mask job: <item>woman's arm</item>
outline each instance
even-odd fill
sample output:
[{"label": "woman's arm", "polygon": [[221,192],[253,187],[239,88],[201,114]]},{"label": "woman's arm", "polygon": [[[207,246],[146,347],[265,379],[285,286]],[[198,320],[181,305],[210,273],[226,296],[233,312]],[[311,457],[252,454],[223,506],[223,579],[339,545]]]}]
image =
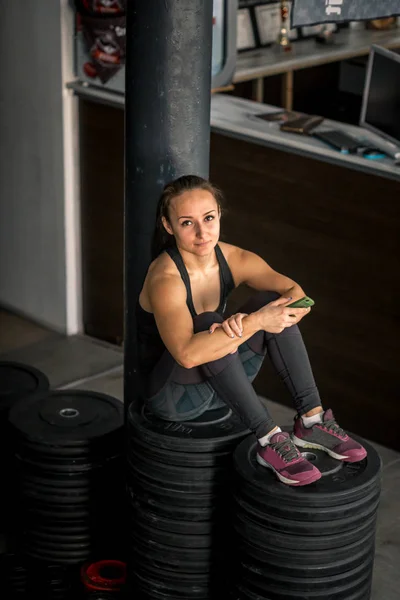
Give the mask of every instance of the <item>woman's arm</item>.
[{"label": "woman's arm", "polygon": [[254,253],[237,247],[232,247],[229,256],[229,263],[236,285],[243,283],[255,290],[260,291],[274,291],[285,297],[292,297],[292,302],[306,295],[301,286],[288,277],[272,269],[261,257]]},{"label": "woman's arm", "polygon": [[245,317],[242,322],[243,332],[241,337],[229,338],[222,329],[218,329],[211,336],[208,331],[195,334],[193,330],[193,321],[186,304],[186,289],[180,277],[172,275],[163,275],[153,278],[149,285],[149,297],[151,306],[160,335],[167,349],[179,364],[188,369],[220,358],[236,351],[240,344],[247,340],[259,330],[265,330],[278,333],[286,327],[293,325],[300,315],[305,314],[309,309],[288,309],[284,306],[289,302],[285,297],[270,303],[265,307]]},{"label": "woman's arm", "polygon": [[241,338],[232,339],[227,337],[226,333],[222,331],[216,331],[212,336],[208,331],[195,334],[193,330],[193,320],[186,304],[186,289],[183,283],[174,276],[167,276],[155,279],[149,284],[149,297],[152,309],[160,335],[167,349],[178,363],[185,368],[191,368],[223,357],[237,349],[239,345],[261,329],[258,316],[254,313],[243,319],[243,334]]}]

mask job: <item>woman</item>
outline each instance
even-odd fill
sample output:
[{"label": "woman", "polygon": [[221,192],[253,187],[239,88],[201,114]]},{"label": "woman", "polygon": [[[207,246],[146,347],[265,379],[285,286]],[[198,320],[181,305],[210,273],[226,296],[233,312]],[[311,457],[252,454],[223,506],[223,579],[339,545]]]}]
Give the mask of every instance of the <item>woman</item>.
[{"label": "woman", "polygon": [[[358,462],[366,456],[365,449],[345,433],[335,420],[331,410],[323,410],[305,347],[297,324],[310,312],[309,308],[288,308],[288,304],[304,296],[305,292],[297,283],[272,269],[263,259],[253,253],[220,241],[221,194],[211,183],[197,176],[184,176],[165,186],[159,202],[153,248],[154,259],[149,268],[139,299],[137,311],[140,368],[145,382],[148,407],[157,415],[167,420],[182,421],[194,418],[206,411],[226,403],[258,438],[257,459],[260,464],[273,470],[279,480],[289,485],[300,486],[314,482],[321,477],[320,471],[302,456],[294,445],[322,449],[335,458],[349,462]],[[291,393],[297,413],[292,436],[277,427],[267,409],[257,395],[252,385],[266,354]],[[242,308],[240,312],[227,318],[225,312],[227,298],[232,289],[244,283],[258,292]]]}]

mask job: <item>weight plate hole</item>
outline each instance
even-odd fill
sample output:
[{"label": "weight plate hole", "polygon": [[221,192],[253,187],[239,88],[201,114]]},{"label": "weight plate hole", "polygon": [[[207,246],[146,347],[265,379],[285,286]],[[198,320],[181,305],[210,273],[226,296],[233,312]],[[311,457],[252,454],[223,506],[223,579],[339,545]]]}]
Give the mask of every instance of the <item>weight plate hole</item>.
[{"label": "weight plate hole", "polygon": [[65,418],[73,418],[78,416],[79,415],[79,411],[77,409],[71,408],[64,408],[59,411],[60,416],[64,417]]},{"label": "weight plate hole", "polygon": [[315,462],[317,459],[317,457],[315,453],[309,452],[305,451],[307,452],[301,452],[302,457],[307,460],[311,462]]}]

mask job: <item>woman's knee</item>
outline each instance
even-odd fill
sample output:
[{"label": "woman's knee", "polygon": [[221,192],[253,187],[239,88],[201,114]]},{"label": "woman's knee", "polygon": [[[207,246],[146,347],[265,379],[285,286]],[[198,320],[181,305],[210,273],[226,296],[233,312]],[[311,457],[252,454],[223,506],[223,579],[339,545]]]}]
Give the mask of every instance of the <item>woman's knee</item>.
[{"label": "woman's knee", "polygon": [[210,312],[205,312],[195,316],[193,320],[194,333],[198,333],[203,331],[207,331],[211,326],[212,324],[217,323],[222,323],[224,319],[219,313],[208,311]]},{"label": "woman's knee", "polygon": [[281,295],[274,291],[260,291],[247,300],[245,304],[240,308],[241,312],[250,313],[254,312],[259,309],[273,301],[281,297]]}]

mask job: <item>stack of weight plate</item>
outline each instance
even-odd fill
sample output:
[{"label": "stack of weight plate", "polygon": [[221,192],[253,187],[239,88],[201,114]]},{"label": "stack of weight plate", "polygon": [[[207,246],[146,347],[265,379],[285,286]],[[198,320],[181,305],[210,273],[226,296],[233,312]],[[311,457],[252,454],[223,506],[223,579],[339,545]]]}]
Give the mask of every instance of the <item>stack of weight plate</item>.
[{"label": "stack of weight plate", "polygon": [[119,519],[125,496],[123,477],[123,404],[109,395],[87,391],[69,390],[65,391],[53,391],[28,397],[13,404],[9,413],[9,421],[15,436],[15,454],[14,461],[18,485],[18,506],[20,525],[19,547],[26,556],[59,565],[72,565],[79,564],[91,557],[105,553],[112,556],[121,537]]},{"label": "stack of weight plate", "polygon": [[180,598],[202,600],[222,596],[216,592],[218,582],[224,587],[225,559],[229,555],[229,546],[226,536],[228,524],[232,454],[236,446],[248,433],[241,421],[226,407],[207,412],[197,419],[181,423],[164,421],[131,405],[128,412],[128,473],[130,545],[128,557],[128,584],[134,591],[135,600],[164,600]]},{"label": "stack of weight plate", "polygon": [[0,573],[1,597],[3,598],[10,599],[26,597],[27,589],[27,578],[28,578],[26,566],[21,560],[20,556],[19,556],[9,552],[0,555]]},{"label": "stack of weight plate", "polygon": [[13,524],[12,514],[14,485],[12,463],[12,438],[9,434],[8,427],[8,412],[11,406],[18,400],[38,392],[43,392],[49,389],[49,381],[44,373],[28,365],[7,361],[0,361],[0,465],[2,484],[2,510],[0,516],[0,534],[12,532]]},{"label": "stack of weight plate", "polygon": [[2,599],[4,593],[4,600],[9,600],[31,596],[33,597],[46,598],[46,600],[70,600],[73,594],[76,599],[76,593],[79,589],[78,584],[79,580],[76,573],[71,572],[71,568],[44,564],[40,561],[28,560],[23,558],[18,554],[7,553],[0,557],[0,576]]},{"label": "stack of weight plate", "polygon": [[271,472],[256,462],[256,442],[252,436],[241,442],[234,455],[236,478],[232,518],[236,535],[236,560],[233,565],[236,575],[236,584],[232,596],[234,600],[320,600],[369,600],[374,558],[377,509],[380,497],[381,459],[372,446],[355,436],[367,449],[369,457],[358,463],[343,463],[318,450],[310,450],[303,454],[321,470],[322,478],[313,484],[302,487],[291,487],[279,482]]}]

